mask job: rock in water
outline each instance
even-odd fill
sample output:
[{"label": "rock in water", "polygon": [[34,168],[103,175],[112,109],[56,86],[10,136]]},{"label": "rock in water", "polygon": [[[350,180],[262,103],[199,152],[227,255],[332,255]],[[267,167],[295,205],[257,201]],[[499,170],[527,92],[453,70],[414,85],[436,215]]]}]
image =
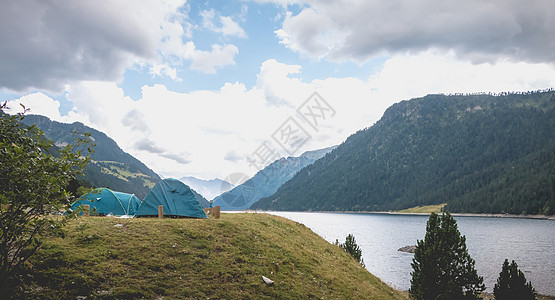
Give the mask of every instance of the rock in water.
[{"label": "rock in water", "polygon": [[400,248],[399,247],[398,251],[410,253],[414,253],[416,248],[416,246],[405,246]]}]

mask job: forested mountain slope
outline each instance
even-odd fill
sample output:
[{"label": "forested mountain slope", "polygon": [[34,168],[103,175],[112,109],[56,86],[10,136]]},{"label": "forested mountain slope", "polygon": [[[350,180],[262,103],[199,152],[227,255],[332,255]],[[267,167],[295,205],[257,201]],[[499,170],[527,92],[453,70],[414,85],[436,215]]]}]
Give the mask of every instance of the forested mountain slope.
[{"label": "forested mountain slope", "polygon": [[396,210],[422,205],[447,203],[446,208],[452,212],[534,214],[555,214],[555,92],[551,91],[518,94],[488,95],[432,95],[398,103],[390,107],[376,124],[351,136],[327,156],[302,170],[274,194],[255,203],[252,208],[278,210],[355,211]]},{"label": "forested mountain slope", "polygon": [[273,194],[283,184],[294,176],[298,171],[319,159],[332,150],[335,147],[328,147],[328,148],[310,151],[304,153],[298,157],[290,157],[278,159],[257,173],[250,179],[244,183],[219,196],[214,199],[214,205],[220,206],[222,210],[245,210],[262,198]]},{"label": "forested mountain slope", "polygon": [[96,187],[106,187],[118,191],[129,193],[133,193],[142,200],[149,191],[160,179],[158,175],[136,158],[125,152],[116,144],[116,142],[103,133],[78,122],[70,124],[66,124],[53,121],[46,117],[38,115],[26,115],[22,122],[28,125],[34,124],[40,129],[44,131],[45,137],[53,141],[56,146],[63,146],[73,142],[74,138],[72,132],[76,131],[81,134],[89,132],[96,145],[92,157],[92,161],[84,170],[84,179]]}]

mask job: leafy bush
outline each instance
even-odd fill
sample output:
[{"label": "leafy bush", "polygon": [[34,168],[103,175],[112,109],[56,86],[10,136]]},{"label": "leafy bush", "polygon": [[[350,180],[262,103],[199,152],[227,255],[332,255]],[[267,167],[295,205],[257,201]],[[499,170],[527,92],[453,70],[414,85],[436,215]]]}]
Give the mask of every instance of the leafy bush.
[{"label": "leafy bush", "polygon": [[2,110],[7,109],[5,102],[1,107],[0,114],[0,270],[0,288],[11,287],[18,272],[28,258],[33,255],[42,242],[41,237],[54,233],[60,235],[61,228],[65,223],[69,216],[60,217],[60,213],[68,209],[74,197],[66,189],[70,182],[75,179],[89,161],[89,158],[82,157],[81,150],[85,149],[90,151],[91,140],[86,136],[77,138],[75,145],[68,145],[60,149],[53,147],[52,142],[44,138],[42,131],[38,130],[34,125],[29,127],[21,123],[23,113],[12,116],[4,114]]}]

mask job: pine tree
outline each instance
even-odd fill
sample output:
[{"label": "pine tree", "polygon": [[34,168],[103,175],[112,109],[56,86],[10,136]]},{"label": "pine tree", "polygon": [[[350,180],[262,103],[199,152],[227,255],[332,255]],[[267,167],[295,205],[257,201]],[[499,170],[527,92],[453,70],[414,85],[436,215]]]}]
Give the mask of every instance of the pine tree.
[{"label": "pine tree", "polygon": [[352,234],[349,234],[346,238],[346,240],[344,244],[339,244],[339,246],[343,249],[359,262],[364,266],[364,263],[362,257],[362,251],[358,245],[357,244],[355,238]]},{"label": "pine tree", "polygon": [[531,282],[527,282],[525,276],[522,271],[519,270],[517,265],[514,259],[510,265],[507,258],[504,260],[503,266],[494,288],[494,293],[495,299],[502,300],[523,300],[536,299],[535,295],[535,291],[532,286]]},{"label": "pine tree", "polygon": [[426,234],[424,240],[417,241],[417,245],[412,264],[413,269],[411,283],[409,291],[410,296],[415,299],[478,299],[480,293],[485,290],[482,277],[478,276],[474,266],[475,262],[470,256],[466,247],[466,239],[458,231],[456,222],[448,211],[441,216],[432,213],[427,223]]}]

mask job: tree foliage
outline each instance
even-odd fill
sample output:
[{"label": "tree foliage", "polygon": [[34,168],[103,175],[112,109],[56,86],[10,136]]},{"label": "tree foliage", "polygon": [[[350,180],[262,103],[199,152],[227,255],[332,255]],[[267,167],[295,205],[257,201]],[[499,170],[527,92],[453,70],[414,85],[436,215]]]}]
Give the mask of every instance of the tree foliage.
[{"label": "tree foliage", "polygon": [[357,244],[354,235],[350,234],[346,237],[345,243],[341,243],[341,245],[336,239],[336,244],[349,254],[364,266],[364,262],[362,258],[362,251],[358,245]]},{"label": "tree foliage", "polygon": [[[62,148],[53,147],[52,142],[44,138],[42,132],[34,126],[26,126],[20,122],[23,117],[23,113],[11,116],[7,115],[0,110],[0,285],[7,285],[13,283],[13,279],[24,263],[40,246],[42,242],[42,237],[54,233],[61,233],[61,228],[69,216],[60,216],[60,212],[66,211],[74,198],[66,189],[88,162],[89,158],[80,156],[83,150],[91,152],[91,142],[87,135],[77,136],[74,145],[67,145]],[[5,103],[2,110],[7,108]]]},{"label": "tree foliage", "polygon": [[411,283],[409,291],[410,296],[415,299],[478,299],[480,293],[485,290],[482,277],[478,276],[474,266],[475,262],[470,256],[466,247],[465,237],[461,235],[457,228],[456,222],[448,211],[440,217],[436,214],[432,213],[427,223],[425,239],[418,241],[412,264],[413,269]]},{"label": "tree foliage", "polygon": [[536,299],[535,295],[535,291],[532,286],[531,282],[527,282],[524,274],[518,267],[514,259],[510,265],[507,258],[505,259],[498,279],[494,287],[494,293],[495,299],[502,300],[531,300]]}]

